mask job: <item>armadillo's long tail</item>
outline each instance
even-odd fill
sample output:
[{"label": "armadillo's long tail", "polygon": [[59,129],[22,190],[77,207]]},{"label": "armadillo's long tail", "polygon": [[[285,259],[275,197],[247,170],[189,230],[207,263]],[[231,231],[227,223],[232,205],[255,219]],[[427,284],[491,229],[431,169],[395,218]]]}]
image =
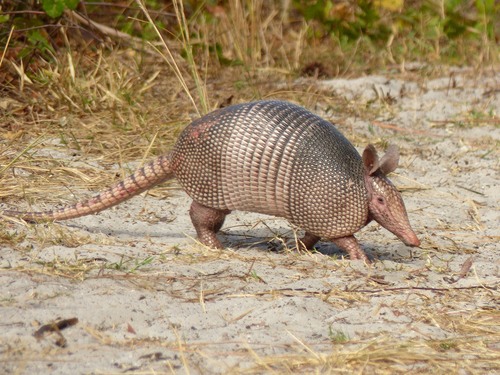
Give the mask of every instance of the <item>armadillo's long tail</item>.
[{"label": "armadillo's long tail", "polygon": [[153,187],[174,177],[173,173],[170,166],[170,158],[168,154],[165,156],[161,156],[136,171],[128,177],[95,196],[87,200],[75,204],[62,207],[58,209],[38,212],[28,212],[10,210],[0,211],[0,215],[18,218],[31,222],[39,222],[71,219],[99,212],[118,204],[135,196]]}]

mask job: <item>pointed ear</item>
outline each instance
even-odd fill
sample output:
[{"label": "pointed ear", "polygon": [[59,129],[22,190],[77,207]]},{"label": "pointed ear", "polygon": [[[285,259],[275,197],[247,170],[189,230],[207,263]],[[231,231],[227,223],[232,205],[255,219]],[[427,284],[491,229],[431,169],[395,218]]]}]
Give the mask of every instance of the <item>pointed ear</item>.
[{"label": "pointed ear", "polygon": [[386,175],[394,171],[398,167],[399,161],[399,150],[397,146],[392,144],[388,146],[385,154],[380,160],[380,169],[383,174]]},{"label": "pointed ear", "polygon": [[365,169],[365,171],[367,175],[372,175],[378,168],[379,170],[379,160],[375,147],[371,144],[369,144],[365,149],[363,152],[362,158]]}]

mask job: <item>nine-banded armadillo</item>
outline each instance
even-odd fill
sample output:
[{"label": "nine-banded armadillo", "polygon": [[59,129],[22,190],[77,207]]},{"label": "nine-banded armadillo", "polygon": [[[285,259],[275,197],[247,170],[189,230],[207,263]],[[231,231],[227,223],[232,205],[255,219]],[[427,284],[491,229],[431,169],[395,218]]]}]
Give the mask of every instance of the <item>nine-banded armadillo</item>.
[{"label": "nine-banded armadillo", "polygon": [[321,238],[331,241],[350,254],[351,259],[368,259],[353,235],[373,219],[400,238],[408,246],[419,246],[420,242],[410,225],[401,195],[385,176],[398,166],[399,153],[396,147],[390,145],[387,152],[380,160],[373,146],[368,144],[361,157],[353,146],[333,125],[301,107],[287,102],[275,101],[258,101],[235,105],[217,110],[193,122],[182,132],[171,153],[157,158],[127,178],[88,200],[51,211],[37,212],[3,211],[3,215],[18,217],[28,221],[37,222],[69,219],[98,212],[124,201],[175,176],[193,200],[190,215],[200,241],[211,247],[223,247],[216,236],[227,214],[234,210],[250,211],[283,217],[306,232],[301,245],[310,249]]}]

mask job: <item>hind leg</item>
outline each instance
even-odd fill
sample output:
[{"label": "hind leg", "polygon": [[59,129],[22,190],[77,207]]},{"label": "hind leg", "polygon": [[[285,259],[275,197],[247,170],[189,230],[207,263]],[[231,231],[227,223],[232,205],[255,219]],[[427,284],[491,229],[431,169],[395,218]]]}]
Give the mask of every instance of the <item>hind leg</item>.
[{"label": "hind leg", "polygon": [[220,249],[224,247],[217,238],[216,234],[223,225],[226,215],[230,213],[230,210],[219,210],[205,206],[195,201],[193,201],[190,208],[190,216],[197,233],[198,238],[200,242],[207,246]]}]

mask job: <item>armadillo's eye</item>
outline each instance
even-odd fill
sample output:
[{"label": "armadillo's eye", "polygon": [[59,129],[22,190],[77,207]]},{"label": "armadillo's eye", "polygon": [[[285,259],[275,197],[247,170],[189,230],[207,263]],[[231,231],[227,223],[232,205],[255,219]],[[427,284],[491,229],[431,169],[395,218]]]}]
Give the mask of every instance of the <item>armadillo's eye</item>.
[{"label": "armadillo's eye", "polygon": [[384,203],[384,199],[381,197],[377,197],[377,201],[382,204]]}]

